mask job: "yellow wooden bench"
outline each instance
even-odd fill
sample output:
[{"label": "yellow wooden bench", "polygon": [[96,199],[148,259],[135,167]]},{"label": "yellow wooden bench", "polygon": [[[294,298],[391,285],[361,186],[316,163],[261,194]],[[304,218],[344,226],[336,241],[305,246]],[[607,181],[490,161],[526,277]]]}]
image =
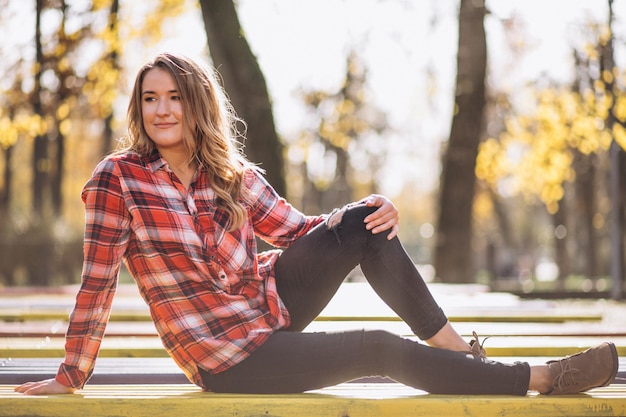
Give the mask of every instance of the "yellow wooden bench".
[{"label": "yellow wooden bench", "polygon": [[275,395],[242,395],[205,393],[191,385],[91,385],[73,395],[40,396],[32,397],[14,393],[12,386],[0,386],[0,416],[95,417],[116,417],[120,416],[147,417],[178,415],[188,417],[202,416],[221,417],[256,417],[260,416],[311,417],[395,417],[428,416],[446,417],[459,416],[500,416],[515,417],[542,416],[597,417],[626,415],[626,386],[618,385],[596,389],[584,394],[554,397],[531,394],[524,397],[504,396],[484,396],[432,395],[394,383],[374,384],[346,383],[333,387],[301,394]]},{"label": "yellow wooden bench", "polygon": [[[197,416],[342,416],[439,416],[626,416],[626,385],[616,384],[576,396],[554,397],[531,395],[524,397],[498,396],[451,396],[431,395],[391,382],[373,382],[367,379],[298,395],[227,395],[202,392],[188,382],[166,354],[155,334],[146,307],[125,288],[113,308],[112,318],[91,383],[77,395],[29,397],[12,392],[19,376],[31,380],[39,376],[53,376],[63,355],[63,335],[72,298],[71,294],[58,298],[52,296],[30,299],[14,299],[0,307],[0,377],[0,405],[0,416],[108,416],[153,417],[178,413],[187,417]],[[570,354],[605,340],[614,340],[622,358],[626,357],[626,326],[621,317],[609,320],[601,310],[586,307],[556,308],[550,303],[520,303],[516,298],[506,294],[484,294],[479,291],[458,293],[454,289],[438,298],[458,330],[466,337],[475,329],[482,336],[492,336],[485,345],[488,356],[505,361],[526,360],[532,363],[543,363],[546,359]],[[376,300],[372,300],[371,290],[362,285],[343,285],[336,299],[307,330],[312,331],[339,330],[349,328],[383,328],[398,334],[409,335],[410,329]],[[352,299],[367,300],[354,308],[344,308]],[[626,377],[626,362],[621,358],[619,377]],[[33,331],[32,323],[38,323],[40,330]],[[440,291],[449,291],[448,287],[438,287]]]}]

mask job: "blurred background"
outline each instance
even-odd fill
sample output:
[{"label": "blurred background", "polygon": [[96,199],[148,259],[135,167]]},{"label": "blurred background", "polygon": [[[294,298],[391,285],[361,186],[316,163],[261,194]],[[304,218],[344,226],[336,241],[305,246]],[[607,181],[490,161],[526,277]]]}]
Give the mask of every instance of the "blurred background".
[{"label": "blurred background", "polygon": [[139,67],[160,51],[179,52],[215,67],[238,114],[247,121],[246,155],[265,169],[269,182],[307,215],[322,213],[372,193],[386,194],[401,211],[400,237],[427,280],[450,283],[479,283],[515,293],[621,299],[624,287],[624,235],[626,192],[626,0],[238,0],[0,0],[0,286],[60,286],[80,281],[83,217],[80,191],[98,161],[111,152],[126,133],[125,116],[129,91]]}]

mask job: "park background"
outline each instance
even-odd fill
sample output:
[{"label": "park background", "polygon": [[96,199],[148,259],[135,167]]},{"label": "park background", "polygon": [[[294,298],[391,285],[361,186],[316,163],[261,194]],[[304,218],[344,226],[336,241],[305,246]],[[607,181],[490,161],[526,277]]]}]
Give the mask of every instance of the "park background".
[{"label": "park background", "polygon": [[456,283],[479,282],[500,290],[621,298],[623,283],[625,202],[626,94],[626,0],[563,0],[471,0],[187,0],[0,0],[0,93],[0,285],[64,285],[80,281],[83,216],[80,191],[98,161],[116,147],[117,139],[124,135],[127,98],[137,69],[159,51],[179,52],[216,67],[239,115],[249,124],[245,150],[250,159],[264,168],[272,185],[305,213],[318,214],[376,191],[391,197],[401,211],[400,237],[428,280]]}]

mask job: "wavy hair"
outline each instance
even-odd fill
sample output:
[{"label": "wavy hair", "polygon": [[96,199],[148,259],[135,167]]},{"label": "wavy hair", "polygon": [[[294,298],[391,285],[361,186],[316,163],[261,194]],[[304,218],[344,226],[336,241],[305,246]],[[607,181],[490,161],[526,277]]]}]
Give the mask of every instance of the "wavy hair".
[{"label": "wavy hair", "polygon": [[246,211],[240,200],[243,178],[246,167],[251,166],[243,154],[241,144],[238,139],[243,137],[243,133],[238,130],[238,123],[245,127],[245,123],[237,117],[232,106],[217,81],[216,73],[186,57],[169,53],[161,53],[140,69],[137,75],[128,107],[128,141],[123,151],[134,151],[141,155],[149,155],[155,150],[155,144],[145,132],[142,115],[142,83],[145,76],[152,69],[159,68],[170,74],[178,88],[182,103],[184,134],[183,141],[190,154],[190,163],[195,159],[206,172],[210,183],[217,195],[217,205],[229,214],[231,220],[230,231],[240,227],[245,220]]}]

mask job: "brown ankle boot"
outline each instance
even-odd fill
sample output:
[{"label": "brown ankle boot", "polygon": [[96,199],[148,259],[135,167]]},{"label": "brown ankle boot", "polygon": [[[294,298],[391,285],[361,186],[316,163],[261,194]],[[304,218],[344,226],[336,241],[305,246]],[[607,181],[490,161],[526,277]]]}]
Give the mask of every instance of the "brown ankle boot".
[{"label": "brown ankle boot", "polygon": [[614,344],[606,341],[605,343],[568,357],[561,359],[547,362],[552,377],[553,385],[553,389],[547,392],[541,393],[548,395],[558,395],[579,393],[597,387],[607,386],[612,383],[616,376],[618,369],[619,362],[616,348]]}]

